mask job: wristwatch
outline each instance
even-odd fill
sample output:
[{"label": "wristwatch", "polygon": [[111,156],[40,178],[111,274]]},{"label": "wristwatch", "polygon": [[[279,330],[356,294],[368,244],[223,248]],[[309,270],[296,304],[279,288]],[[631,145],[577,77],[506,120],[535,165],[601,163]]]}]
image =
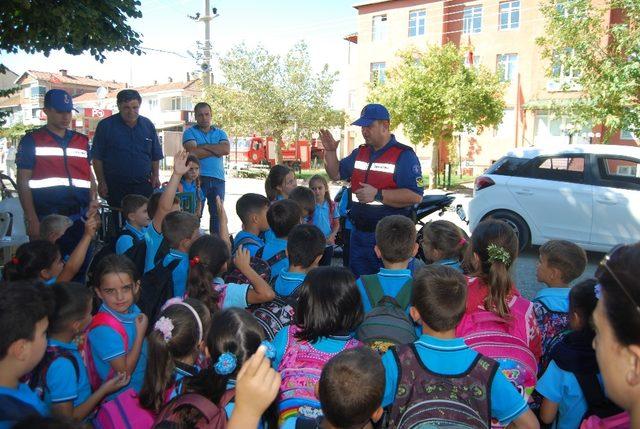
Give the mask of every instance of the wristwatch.
[{"label": "wristwatch", "polygon": [[382,190],[380,189],[379,189],[376,194],[374,198],[375,201],[382,202],[383,200]]}]

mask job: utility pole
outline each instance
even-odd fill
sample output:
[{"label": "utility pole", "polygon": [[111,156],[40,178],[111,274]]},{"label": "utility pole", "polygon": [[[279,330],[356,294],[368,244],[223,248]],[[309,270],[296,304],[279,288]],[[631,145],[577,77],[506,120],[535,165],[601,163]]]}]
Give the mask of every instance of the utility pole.
[{"label": "utility pole", "polygon": [[205,86],[211,85],[211,53],[210,30],[210,25],[212,18],[210,4],[210,0],[204,0],[204,14],[199,20],[204,23],[205,27],[205,38],[203,51],[204,57],[204,61],[202,65],[203,78],[203,82]]}]

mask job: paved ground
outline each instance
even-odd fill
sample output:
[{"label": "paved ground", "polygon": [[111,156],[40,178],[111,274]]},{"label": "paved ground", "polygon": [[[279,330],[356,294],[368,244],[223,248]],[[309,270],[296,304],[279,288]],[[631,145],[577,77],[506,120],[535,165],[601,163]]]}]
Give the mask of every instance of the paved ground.
[{"label": "paved ground", "polygon": [[[232,234],[238,232],[241,228],[241,223],[235,213],[235,204],[241,195],[251,192],[264,194],[264,179],[247,179],[231,178],[227,180],[225,206],[229,219],[229,229]],[[513,275],[517,286],[523,295],[528,298],[533,298],[538,290],[545,286],[536,281],[535,271],[538,258],[538,247],[527,249],[518,259],[513,269]],[[447,212],[441,217],[436,214],[431,215],[428,219],[443,219],[450,220],[468,231],[468,226],[453,212]],[[598,253],[589,253],[589,265],[583,277],[588,277],[592,276],[602,255]],[[459,193],[453,205],[460,204],[466,209],[470,197]],[[209,214],[204,213],[202,223],[203,228],[208,228]],[[340,187],[331,185],[331,194],[335,195]]]}]

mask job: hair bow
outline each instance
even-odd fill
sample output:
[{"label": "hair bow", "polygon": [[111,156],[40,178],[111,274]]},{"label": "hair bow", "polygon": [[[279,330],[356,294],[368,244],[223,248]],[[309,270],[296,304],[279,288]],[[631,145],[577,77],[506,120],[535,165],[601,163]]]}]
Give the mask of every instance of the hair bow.
[{"label": "hair bow", "polygon": [[19,258],[18,258],[15,256],[14,255],[11,259],[11,263],[14,265],[18,265],[20,263]]},{"label": "hair bow", "polygon": [[265,355],[268,359],[272,360],[275,358],[276,352],[274,345],[270,342],[266,340],[263,340],[260,344],[266,348],[265,353]]},{"label": "hair bow", "polygon": [[169,318],[164,316],[159,318],[156,322],[154,326],[154,330],[162,333],[164,341],[167,342],[172,339],[172,332],[174,328],[173,321]]},{"label": "hair bow", "polygon": [[200,263],[200,259],[199,256],[194,256],[190,261],[190,266],[192,267]]},{"label": "hair bow", "polygon": [[234,372],[236,368],[237,364],[237,359],[234,353],[229,352],[225,352],[220,355],[214,366],[215,372],[219,375],[228,375]]},{"label": "hair bow", "polygon": [[495,244],[490,244],[487,248],[488,253],[489,257],[488,261],[492,263],[495,262],[500,262],[505,265],[509,265],[511,261],[511,256],[509,252],[503,247]]}]

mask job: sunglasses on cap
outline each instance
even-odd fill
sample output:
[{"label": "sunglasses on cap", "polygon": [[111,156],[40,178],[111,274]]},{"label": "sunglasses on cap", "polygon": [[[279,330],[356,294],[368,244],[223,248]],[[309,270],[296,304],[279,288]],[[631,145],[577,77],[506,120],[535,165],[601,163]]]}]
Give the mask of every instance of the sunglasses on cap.
[{"label": "sunglasses on cap", "polygon": [[607,254],[603,258],[600,262],[599,265],[600,270],[606,270],[612,277],[619,287],[634,305],[636,310],[640,315],[640,306],[633,296],[625,286],[609,265],[612,256],[621,248],[625,246],[621,244],[616,246]]}]

